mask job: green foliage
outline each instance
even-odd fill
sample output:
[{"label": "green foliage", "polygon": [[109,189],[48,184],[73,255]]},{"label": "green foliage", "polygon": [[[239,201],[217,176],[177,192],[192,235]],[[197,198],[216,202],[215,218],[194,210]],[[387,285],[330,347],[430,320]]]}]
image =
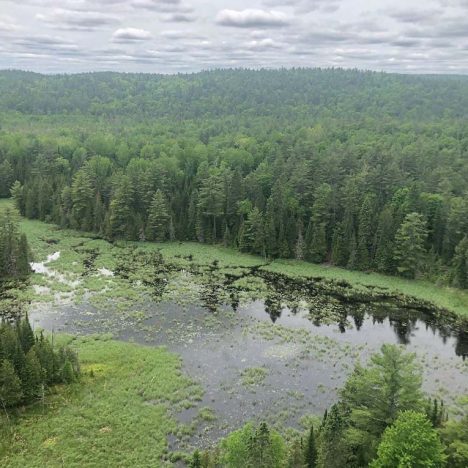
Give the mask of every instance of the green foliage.
[{"label": "green foliage", "polygon": [[0,279],[4,277],[20,277],[27,276],[30,272],[29,259],[30,255],[28,243],[25,235],[19,233],[18,216],[16,212],[8,206],[5,210],[0,211]]},{"label": "green foliage", "polygon": [[0,375],[3,379],[1,386],[2,395],[1,399],[5,407],[15,406],[20,403],[33,403],[43,396],[47,385],[62,383],[70,383],[76,380],[80,372],[77,356],[69,348],[61,348],[55,351],[49,341],[42,334],[36,338],[31,328],[27,315],[25,318],[12,323],[5,321],[0,325],[0,358],[2,362],[2,371]]},{"label": "green foliage", "polygon": [[465,468],[468,464],[468,402],[465,395],[465,400],[463,405],[464,415],[459,419],[452,419],[446,422],[439,432],[446,449],[447,456],[447,465],[451,468]]},{"label": "green foliage", "polygon": [[16,406],[22,400],[23,396],[21,382],[16,373],[13,364],[8,359],[3,359],[0,368],[0,401],[3,408]]},{"label": "green foliage", "polygon": [[[207,243],[219,243],[270,258],[297,258],[320,263],[328,262],[351,269],[422,277],[465,289],[465,259],[463,239],[468,229],[466,126],[465,92],[468,82],[462,78],[402,76],[353,71],[300,69],[269,71],[229,70],[167,77],[150,75],[90,74],[66,78],[14,72],[0,72],[0,107],[8,114],[1,133],[0,182],[5,197],[10,191],[20,212],[28,217],[53,222],[61,226],[93,231],[104,237],[135,240],[194,240]],[[34,111],[34,121],[27,118]]]},{"label": "green foliage", "polygon": [[421,270],[425,252],[425,243],[428,235],[427,230],[426,223],[420,214],[414,212],[408,214],[405,218],[397,232],[395,238],[395,249],[394,258],[396,262],[398,272],[403,276],[410,278],[414,278]]},{"label": "green foliage", "polygon": [[431,426],[431,424],[424,414],[409,410],[401,413],[396,420],[393,425],[386,429],[379,446],[376,460],[369,465],[373,468],[439,468],[445,466],[445,459],[444,450],[437,433]]},{"label": "green foliage", "polygon": [[167,207],[167,203],[161,190],[158,189],[152,199],[149,209],[147,228],[147,238],[150,240],[163,241],[167,238],[169,231],[169,220],[170,218]]},{"label": "green foliage", "polygon": [[305,464],[307,468],[317,468],[317,456],[316,437],[314,432],[314,428],[312,425],[307,439],[307,444],[305,448]]},{"label": "green foliage", "polygon": [[284,466],[286,458],[286,449],[285,444],[281,436],[274,431],[271,431],[265,423],[261,423],[257,428],[251,424],[247,424],[242,428],[230,434],[221,444],[223,466],[230,468],[279,468]]},{"label": "green foliage", "polygon": [[103,336],[85,337],[70,341],[69,337],[56,336],[55,340],[60,344],[66,344],[78,354],[83,371],[78,382],[72,385],[61,385],[45,396],[45,410],[42,405],[30,405],[16,417],[11,416],[11,425],[7,424],[5,417],[0,412],[0,458],[3,466],[106,466],[165,467],[174,466],[169,461],[168,436],[178,432],[179,426],[173,415],[174,410],[182,409],[182,403],[189,401],[194,403],[201,398],[202,390],[183,374],[181,359],[162,348],[140,346],[133,344],[113,341]]},{"label": "green foliage", "polygon": [[341,392],[341,398],[344,405],[349,411],[349,427],[346,431],[347,442],[360,462],[368,462],[374,454],[381,435],[387,427],[393,423],[401,410],[423,410],[423,400],[421,391],[422,379],[421,372],[415,363],[415,355],[403,352],[401,348],[395,345],[383,345],[379,354],[374,354],[371,358],[370,365],[366,368],[357,365]]}]

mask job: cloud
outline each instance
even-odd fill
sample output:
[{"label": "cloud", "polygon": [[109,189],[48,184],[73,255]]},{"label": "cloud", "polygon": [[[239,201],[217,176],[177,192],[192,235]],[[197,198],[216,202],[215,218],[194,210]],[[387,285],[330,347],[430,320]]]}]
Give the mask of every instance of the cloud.
[{"label": "cloud", "polygon": [[186,23],[192,22],[196,21],[197,17],[189,13],[177,12],[175,13],[167,14],[163,16],[162,16],[161,20],[165,22]]},{"label": "cloud", "polygon": [[58,29],[91,30],[96,29],[119,22],[119,18],[105,13],[80,11],[74,11],[59,9],[54,9],[51,13],[45,14],[40,13],[36,15],[36,19]]},{"label": "cloud", "polygon": [[290,21],[287,15],[283,12],[272,10],[251,9],[239,10],[234,10],[224,9],[219,12],[216,18],[216,22],[221,25],[225,26],[245,28],[257,27],[280,27],[288,25]]},{"label": "cloud", "polygon": [[253,40],[247,43],[247,47],[250,49],[262,50],[273,49],[278,49],[282,47],[279,43],[270,38],[263,38],[265,39],[257,40]]},{"label": "cloud", "polygon": [[1,15],[0,18],[0,34],[14,32],[20,30],[19,26],[15,23],[14,19],[8,16]]},{"label": "cloud", "polygon": [[131,6],[136,9],[144,9],[157,11],[162,12],[173,12],[177,11],[184,12],[189,12],[193,11],[193,8],[187,4],[184,3],[180,0],[131,0]]},{"label": "cloud", "polygon": [[392,18],[400,22],[405,23],[432,23],[438,20],[443,14],[443,10],[437,9],[427,9],[421,10],[409,9],[397,10],[393,9],[388,11],[388,15]]},{"label": "cloud", "polygon": [[133,28],[122,28],[118,29],[113,33],[112,38],[112,42],[123,42],[146,41],[152,39],[152,34],[148,31],[143,29]]}]

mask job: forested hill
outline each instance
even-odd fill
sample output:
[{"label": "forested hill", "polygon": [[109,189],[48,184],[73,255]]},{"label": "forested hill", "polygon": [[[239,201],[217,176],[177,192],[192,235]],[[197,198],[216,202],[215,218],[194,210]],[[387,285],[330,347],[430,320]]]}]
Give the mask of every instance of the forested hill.
[{"label": "forested hill", "polygon": [[240,70],[210,71],[183,75],[130,74],[105,72],[68,75],[47,75],[18,71],[0,71],[0,110],[16,111],[27,114],[83,114],[113,116],[130,116],[136,119],[165,117],[173,119],[216,118],[226,116],[268,116],[293,120],[330,117],[350,120],[360,117],[395,117],[401,119],[432,121],[444,117],[466,118],[468,114],[468,78],[457,76],[429,76],[403,75],[336,69]]},{"label": "forested hill", "polygon": [[259,71],[234,70],[172,76],[99,73],[64,76],[47,76],[16,71],[0,73],[0,198],[12,194],[22,215],[96,233],[110,239],[188,240],[229,245],[257,255],[303,259],[318,263],[326,262],[347,268],[426,278],[468,289],[468,77],[409,76],[339,70],[293,70]]}]

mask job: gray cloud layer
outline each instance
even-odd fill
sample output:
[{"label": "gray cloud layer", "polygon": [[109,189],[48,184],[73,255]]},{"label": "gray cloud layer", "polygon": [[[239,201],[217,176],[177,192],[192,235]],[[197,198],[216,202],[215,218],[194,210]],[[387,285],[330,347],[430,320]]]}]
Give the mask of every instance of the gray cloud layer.
[{"label": "gray cloud layer", "polygon": [[339,66],[414,73],[468,73],[468,0],[429,0],[423,4],[418,0],[377,0],[370,5],[366,0],[197,0],[21,0],[0,0],[0,68],[20,68],[46,72],[69,72],[95,70],[143,71],[164,73],[193,71],[218,67],[244,67]]}]

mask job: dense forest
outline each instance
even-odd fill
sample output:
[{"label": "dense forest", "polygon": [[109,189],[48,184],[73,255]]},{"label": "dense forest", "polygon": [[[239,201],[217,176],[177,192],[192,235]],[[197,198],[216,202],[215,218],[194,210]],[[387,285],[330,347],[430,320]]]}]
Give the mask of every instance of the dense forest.
[{"label": "dense forest", "polygon": [[17,213],[10,208],[0,212],[0,281],[5,278],[26,277],[30,272],[30,266],[29,262],[30,256],[30,252],[26,235],[19,232]]},{"label": "dense forest", "polygon": [[76,380],[80,372],[78,360],[76,354],[68,348],[55,349],[52,343],[41,332],[39,336],[35,336],[27,316],[22,319],[18,319],[13,323],[4,320],[0,326],[0,403],[3,408],[15,407],[21,404],[30,404],[44,399],[47,389],[51,385],[61,383],[70,383]]},{"label": "dense forest", "polygon": [[13,71],[0,73],[0,106],[5,116],[0,138],[0,196],[13,196],[22,215],[93,232],[110,239],[155,240],[193,240],[209,243],[220,243],[262,256],[304,259],[316,263],[326,262],[351,269],[426,278],[465,289],[468,285],[468,128],[466,124],[468,80],[462,77],[406,76],[357,71],[300,69],[271,71],[232,70],[173,76],[104,73],[52,76]]}]

